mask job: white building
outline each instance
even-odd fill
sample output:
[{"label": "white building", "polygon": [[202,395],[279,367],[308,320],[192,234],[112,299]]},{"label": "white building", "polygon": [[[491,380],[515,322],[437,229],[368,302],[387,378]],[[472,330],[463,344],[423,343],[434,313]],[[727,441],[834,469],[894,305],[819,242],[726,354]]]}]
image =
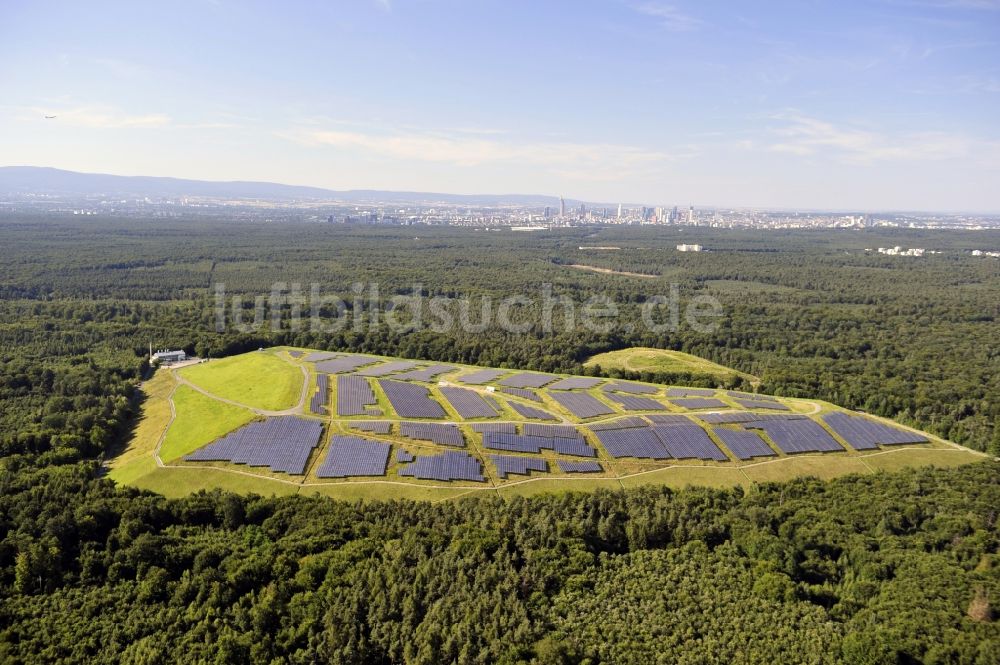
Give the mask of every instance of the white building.
[{"label": "white building", "polygon": [[704,248],[698,244],[680,244],[676,246],[677,251],[684,252],[701,252]]},{"label": "white building", "polygon": [[153,354],[151,358],[152,362],[157,362],[168,365],[177,362],[181,362],[187,360],[186,353],[182,350],[160,350]]}]

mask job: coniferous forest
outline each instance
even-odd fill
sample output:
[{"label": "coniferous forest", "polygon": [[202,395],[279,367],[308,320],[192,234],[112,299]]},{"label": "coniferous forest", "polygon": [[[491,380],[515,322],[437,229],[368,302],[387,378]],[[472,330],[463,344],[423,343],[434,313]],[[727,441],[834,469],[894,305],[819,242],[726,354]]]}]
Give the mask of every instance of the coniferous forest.
[{"label": "coniferous forest", "polygon": [[[592,354],[638,345],[686,351],[760,378],[761,392],[822,399],[891,418],[996,456],[1000,454],[1000,260],[970,256],[970,249],[996,249],[996,233],[902,230],[757,232],[705,229],[567,229],[539,235],[426,227],[369,228],[311,224],[261,224],[179,219],[87,219],[7,214],[0,223],[0,662],[592,663],[1000,663],[1000,463],[990,461],[953,469],[924,469],[823,482],[809,479],[730,490],[650,488],[522,499],[350,504],[305,497],[272,498],[208,492],[174,500],[118,486],[103,477],[102,462],[120,450],[136,423],[149,344],[216,357],[276,343],[547,371],[601,373],[689,385],[713,385],[718,378],[687,373],[633,373],[582,366]],[[456,305],[525,294],[536,301],[541,288],[578,303],[600,295],[618,306],[614,329],[599,331],[556,323],[551,331],[531,323],[521,335],[487,322],[477,330],[396,329],[384,323],[322,331],[294,325],[293,302],[270,306],[257,329],[216,331],[215,294],[219,283],[254,316],[254,298],[281,285],[312,285],[356,311],[390,308],[394,297],[415,292]],[[642,324],[643,303],[674,286],[682,302],[706,294],[724,309],[716,329],[652,331]],[[899,245],[940,251],[920,258],[883,256],[864,249]],[[710,251],[681,255],[672,248],[679,242],[699,242]],[[357,301],[355,284],[378,285],[378,297]],[[537,322],[540,304],[524,304],[520,316]],[[581,270],[579,265],[645,275],[638,277]],[[614,245],[623,249],[598,253],[581,247]]]}]

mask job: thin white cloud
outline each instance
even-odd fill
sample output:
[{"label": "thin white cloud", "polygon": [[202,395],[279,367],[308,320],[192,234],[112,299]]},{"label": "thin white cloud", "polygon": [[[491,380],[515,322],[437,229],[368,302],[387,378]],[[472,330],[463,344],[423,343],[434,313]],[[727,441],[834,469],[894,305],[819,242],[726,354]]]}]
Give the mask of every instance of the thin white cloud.
[{"label": "thin white cloud", "polygon": [[695,30],[703,24],[701,20],[680,10],[675,5],[651,1],[632,5],[633,10],[641,14],[655,19],[661,27],[674,32],[683,32]]},{"label": "thin white cloud", "polygon": [[114,108],[105,106],[77,106],[79,107],[47,108],[34,107],[27,110],[39,118],[45,115],[55,115],[59,123],[83,127],[105,129],[140,128],[156,128],[165,127],[171,124],[171,117],[161,113],[134,114],[126,113]]},{"label": "thin white cloud", "polygon": [[[782,124],[771,132],[779,138],[767,146],[768,151],[804,156],[812,155],[829,157],[852,163],[869,163],[883,161],[894,161],[939,160],[968,157],[976,152],[977,143],[964,135],[941,132],[923,132],[894,136],[874,131],[837,125],[826,121],[793,113],[779,113],[771,117]],[[980,148],[990,144],[979,142]]]},{"label": "thin white cloud", "polygon": [[594,179],[620,179],[645,170],[671,159],[666,153],[632,146],[606,143],[542,142],[530,143],[457,133],[433,133],[421,132],[399,133],[369,132],[304,128],[277,133],[279,137],[304,145],[354,151],[370,157],[383,157],[401,161],[438,163],[461,167],[473,167],[497,164],[540,167],[553,173],[590,173]]}]

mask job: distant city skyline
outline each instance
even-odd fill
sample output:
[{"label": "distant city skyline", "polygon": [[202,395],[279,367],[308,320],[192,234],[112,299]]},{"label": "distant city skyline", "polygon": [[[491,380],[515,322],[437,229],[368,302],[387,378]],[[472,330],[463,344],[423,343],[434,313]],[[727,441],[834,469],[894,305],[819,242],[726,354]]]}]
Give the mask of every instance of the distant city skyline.
[{"label": "distant city skyline", "polygon": [[774,2],[752,9],[743,3],[631,1],[526,3],[380,0],[348,2],[239,3],[193,0],[164,6],[141,3],[7,2],[0,14],[0,164],[48,166],[87,172],[224,180],[257,180],[336,189],[367,189],[475,194],[545,194],[570,200],[730,207],[1000,212],[1000,0],[872,0],[868,2]]}]

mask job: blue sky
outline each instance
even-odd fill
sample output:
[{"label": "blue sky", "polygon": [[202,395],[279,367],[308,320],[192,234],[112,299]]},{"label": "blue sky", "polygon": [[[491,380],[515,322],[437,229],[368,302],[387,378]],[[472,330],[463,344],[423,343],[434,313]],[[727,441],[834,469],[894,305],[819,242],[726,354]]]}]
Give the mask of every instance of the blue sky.
[{"label": "blue sky", "polygon": [[84,171],[219,179],[255,179],[330,187],[484,193],[545,193],[595,201],[800,208],[1000,211],[1000,0],[919,0],[726,2],[451,0],[366,0],[315,2],[58,2],[3,0],[0,17],[0,164],[45,165]]}]

